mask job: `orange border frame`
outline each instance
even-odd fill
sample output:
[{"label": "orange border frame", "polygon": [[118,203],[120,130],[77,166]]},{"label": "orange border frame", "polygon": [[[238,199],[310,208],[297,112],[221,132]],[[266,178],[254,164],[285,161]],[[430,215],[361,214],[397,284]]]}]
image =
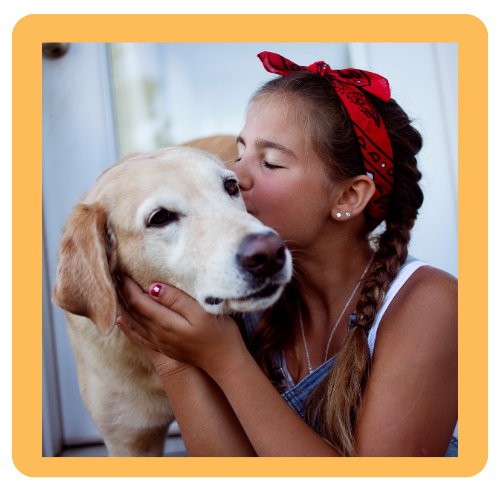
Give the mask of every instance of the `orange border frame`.
[{"label": "orange border frame", "polygon": [[[494,120],[500,110],[499,100],[494,95],[500,81],[500,75],[489,75],[488,30],[482,20],[471,14],[348,14],[272,14],[157,14],[132,15],[90,14],[30,14],[20,19],[12,29],[12,74],[10,79],[12,103],[12,250],[12,462],[15,470],[28,477],[361,477],[471,477],[485,470],[489,457],[498,456],[499,443],[496,390],[499,338],[494,328],[495,322],[481,321],[490,311],[485,299],[495,296],[493,270],[498,259],[495,243],[488,234],[488,214],[497,212],[493,206],[496,194],[489,196],[477,174],[481,169],[493,173],[493,146],[499,139],[492,134],[499,126]],[[481,199],[459,203],[460,295],[459,340],[460,344],[460,456],[456,458],[355,458],[346,460],[326,458],[249,459],[245,458],[42,458],[42,272],[40,259],[42,251],[42,60],[40,45],[46,41],[89,42],[255,42],[263,39],[272,42],[457,42],[459,48],[460,172],[471,166],[475,174],[467,177],[467,188]],[[472,100],[467,88],[482,88],[480,97]],[[36,212],[40,214],[39,224],[26,225]],[[31,314],[26,314],[27,299],[30,303]],[[481,259],[473,258],[477,248]]]}]

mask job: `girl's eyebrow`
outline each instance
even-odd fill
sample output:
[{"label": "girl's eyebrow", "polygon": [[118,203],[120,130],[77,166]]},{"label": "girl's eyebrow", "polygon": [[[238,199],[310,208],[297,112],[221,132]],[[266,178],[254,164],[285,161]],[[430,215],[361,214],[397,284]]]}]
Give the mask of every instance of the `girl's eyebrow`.
[{"label": "girl's eyebrow", "polygon": [[[262,139],[257,139],[254,144],[257,149],[264,149],[269,148],[276,149],[287,155],[297,159],[297,157],[293,151],[280,144],[269,141]],[[237,143],[242,143],[240,144],[246,145],[244,140],[241,136],[237,136]]]}]

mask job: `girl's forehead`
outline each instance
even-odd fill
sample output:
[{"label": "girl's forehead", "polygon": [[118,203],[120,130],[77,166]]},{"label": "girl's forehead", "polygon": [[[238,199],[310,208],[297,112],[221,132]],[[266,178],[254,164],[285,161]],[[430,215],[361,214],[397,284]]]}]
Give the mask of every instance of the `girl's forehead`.
[{"label": "girl's forehead", "polygon": [[259,97],[253,102],[249,109],[248,114],[278,114],[282,115],[284,119],[296,119],[300,114],[303,107],[303,103],[298,97],[287,94],[276,93],[273,95],[267,95]]},{"label": "girl's forehead", "polygon": [[270,100],[265,99],[255,102],[249,109],[242,132],[242,137],[248,133],[255,133],[259,135],[266,134],[294,135],[301,134],[301,121],[297,119],[297,113],[292,111],[292,109],[284,99],[278,100]]}]

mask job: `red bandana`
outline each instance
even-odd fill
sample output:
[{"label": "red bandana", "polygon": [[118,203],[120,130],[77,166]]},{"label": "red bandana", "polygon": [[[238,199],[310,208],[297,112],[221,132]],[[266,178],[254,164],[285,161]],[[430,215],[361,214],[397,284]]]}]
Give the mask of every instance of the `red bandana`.
[{"label": "red bandana", "polygon": [[306,67],[300,66],[277,54],[269,52],[263,52],[257,55],[268,72],[285,75],[294,71],[308,71],[323,76],[329,80],[342,101],[348,113],[358,140],[365,163],[366,174],[374,180],[376,191],[367,206],[368,214],[377,221],[385,219],[393,182],[393,164],[391,144],[383,122],[377,111],[362,92],[356,92],[356,88],[361,88],[387,102],[390,98],[390,90],[388,81],[379,75],[366,71],[350,68],[342,70],[332,70],[323,60]]}]

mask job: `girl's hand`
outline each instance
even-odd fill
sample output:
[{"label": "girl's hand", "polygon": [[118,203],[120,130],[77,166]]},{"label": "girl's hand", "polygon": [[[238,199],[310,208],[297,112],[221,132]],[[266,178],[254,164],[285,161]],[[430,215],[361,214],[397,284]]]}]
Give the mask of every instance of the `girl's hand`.
[{"label": "girl's hand", "polygon": [[135,345],[144,351],[154,365],[156,369],[161,377],[175,374],[184,369],[191,366],[170,358],[159,352],[148,331],[133,317],[124,304],[119,298],[118,309],[118,316],[116,324],[130,341]]},{"label": "girl's hand", "polygon": [[156,352],[180,362],[200,367],[209,374],[223,374],[228,372],[238,364],[241,357],[249,355],[236,324],[229,316],[215,316],[205,311],[197,301],[180,290],[168,285],[156,283],[151,288],[149,294],[145,293],[134,281],[127,276],[123,276],[123,295],[128,308],[134,316],[134,321],[129,321],[130,329],[124,333],[137,345],[142,348],[151,356],[157,358]]}]

